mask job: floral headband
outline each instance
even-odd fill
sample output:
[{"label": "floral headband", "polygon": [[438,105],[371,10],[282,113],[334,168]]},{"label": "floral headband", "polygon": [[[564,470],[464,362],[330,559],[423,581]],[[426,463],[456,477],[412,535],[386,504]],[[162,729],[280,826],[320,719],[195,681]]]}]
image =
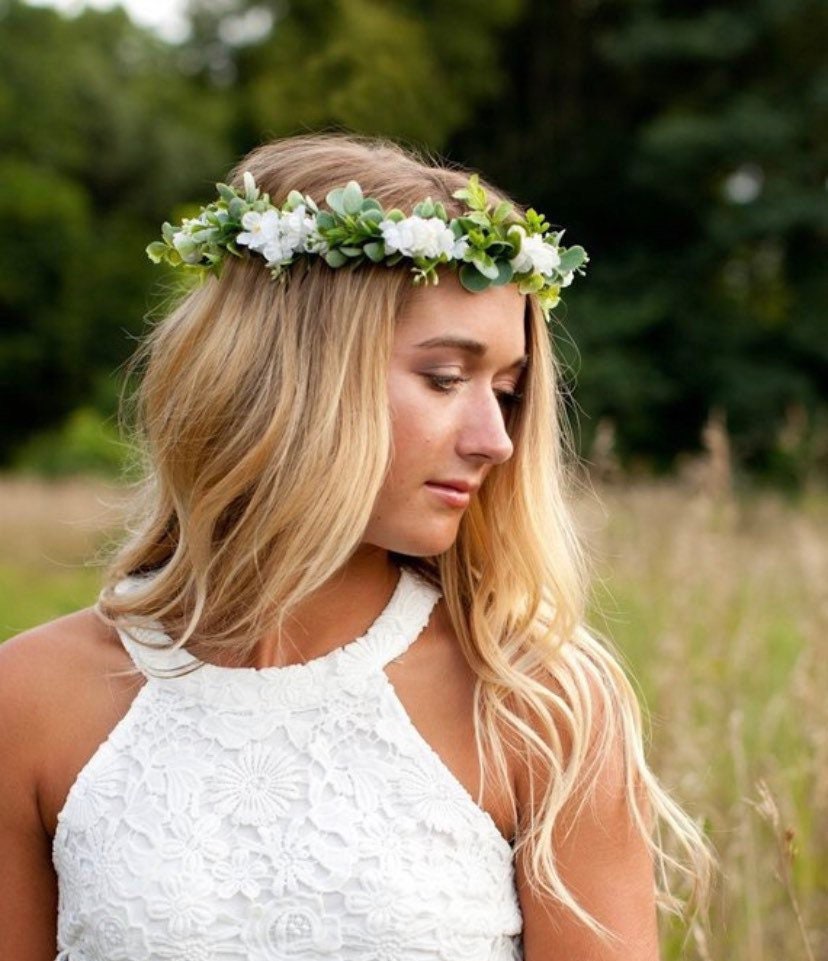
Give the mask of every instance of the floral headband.
[{"label": "floral headband", "polygon": [[476,173],[470,176],[467,186],[451,194],[468,208],[458,217],[449,219],[443,203],[428,198],[415,206],[410,217],[397,208],[385,212],[377,200],[365,197],[356,180],[327,194],[328,210],[320,210],[311,198],[292,190],[281,208],[272,204],[267,193],[260,192],[251,173],[243,173],[243,190],[218,183],[218,200],[202,208],[198,217],[183,220],[177,228],[164,222],[161,239],[145,248],[151,261],[217,273],[227,255],[244,256],[243,247],[262,256],[275,279],[301,256],[322,256],[331,268],[356,267],[367,261],[393,266],[404,259],[411,260],[414,284],[439,283],[437,265],[446,264],[458,271],[458,279],[466,290],[473,292],[515,281],[520,292],[537,294],[547,323],[552,309],[560,303],[560,290],[571,283],[575,273],[583,274],[589,258],[582,246],[560,247],[563,230],[553,232],[543,216],[530,208],[524,217],[515,216],[512,205],[504,200],[492,210]]}]

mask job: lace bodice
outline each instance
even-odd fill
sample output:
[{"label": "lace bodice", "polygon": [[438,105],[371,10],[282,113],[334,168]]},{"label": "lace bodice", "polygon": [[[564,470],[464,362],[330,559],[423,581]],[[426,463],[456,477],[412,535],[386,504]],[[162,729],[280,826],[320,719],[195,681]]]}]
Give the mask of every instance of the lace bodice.
[{"label": "lace bodice", "polygon": [[[512,961],[521,957],[521,916],[514,885],[512,849],[489,816],[472,798],[414,727],[383,668],[419,636],[441,594],[417,574],[404,568],[389,604],[362,637],[306,664],[261,669],[225,668],[198,662],[186,651],[151,650],[122,634],[122,641],[148,678],[123,718],[79,774],[59,815],[52,854],[59,881],[58,961],[439,961]],[[180,677],[157,677],[159,670],[190,665],[198,668]],[[169,641],[161,632],[141,630],[135,636],[155,645]]]}]

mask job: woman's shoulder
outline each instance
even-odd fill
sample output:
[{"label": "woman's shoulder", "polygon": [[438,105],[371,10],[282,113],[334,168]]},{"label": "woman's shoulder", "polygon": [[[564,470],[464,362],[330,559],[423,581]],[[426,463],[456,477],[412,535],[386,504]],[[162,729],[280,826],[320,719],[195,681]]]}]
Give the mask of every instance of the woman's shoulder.
[{"label": "woman's shoulder", "polygon": [[[0,645],[0,692],[10,698],[43,699],[84,677],[94,677],[129,666],[130,660],[115,631],[101,619],[93,607],[88,607],[25,630]],[[0,703],[6,703],[6,698],[0,695]]]},{"label": "woman's shoulder", "polygon": [[66,794],[78,771],[127,709],[142,680],[129,673],[132,663],[116,632],[101,619],[93,608],[85,608],[24,631],[0,645],[0,768],[14,776],[7,780],[36,799],[43,826],[50,834]]}]

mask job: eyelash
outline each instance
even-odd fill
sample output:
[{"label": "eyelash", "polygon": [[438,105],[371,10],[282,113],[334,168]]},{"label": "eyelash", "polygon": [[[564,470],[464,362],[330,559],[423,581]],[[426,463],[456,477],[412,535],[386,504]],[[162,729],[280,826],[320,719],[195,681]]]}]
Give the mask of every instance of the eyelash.
[{"label": "eyelash", "polygon": [[[427,377],[434,388],[444,393],[449,393],[451,385],[459,383],[464,383],[468,381],[468,378],[446,375],[428,374]],[[505,404],[506,408],[510,410],[517,408],[520,404],[523,398],[523,394],[518,392],[498,391],[497,393],[499,401]]]}]

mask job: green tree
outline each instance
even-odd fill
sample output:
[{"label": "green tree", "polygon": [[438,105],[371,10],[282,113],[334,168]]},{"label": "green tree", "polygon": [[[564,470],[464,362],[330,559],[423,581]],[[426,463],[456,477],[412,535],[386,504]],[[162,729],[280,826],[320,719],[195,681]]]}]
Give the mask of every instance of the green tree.
[{"label": "green tree", "polygon": [[120,9],[105,13],[90,11],[70,20],[51,10],[31,8],[15,0],[0,0],[0,213],[4,227],[0,235],[0,460],[7,460],[13,448],[31,432],[58,422],[80,403],[115,394],[109,376],[131,350],[130,334],[140,330],[149,304],[148,291],[157,278],[143,250],[177,202],[201,195],[233,157],[224,132],[228,126],[225,99],[182,72],[180,52],[133,24]]},{"label": "green tree", "polygon": [[695,447],[710,406],[723,406],[741,458],[754,467],[767,467],[786,406],[798,402],[814,415],[828,402],[828,293],[823,254],[828,223],[825,184],[828,173],[828,66],[828,8],[816,0],[764,0],[758,3],[662,0],[611,0],[591,2],[535,0],[502,41],[503,69],[510,81],[449,144],[454,152],[471,158],[569,228],[568,239],[585,244],[591,255],[590,281],[571,293],[566,324],[580,351],[559,339],[577,377],[576,399],[590,417],[583,424],[586,441],[601,414],[616,419],[623,449],[666,466],[677,452]]}]

